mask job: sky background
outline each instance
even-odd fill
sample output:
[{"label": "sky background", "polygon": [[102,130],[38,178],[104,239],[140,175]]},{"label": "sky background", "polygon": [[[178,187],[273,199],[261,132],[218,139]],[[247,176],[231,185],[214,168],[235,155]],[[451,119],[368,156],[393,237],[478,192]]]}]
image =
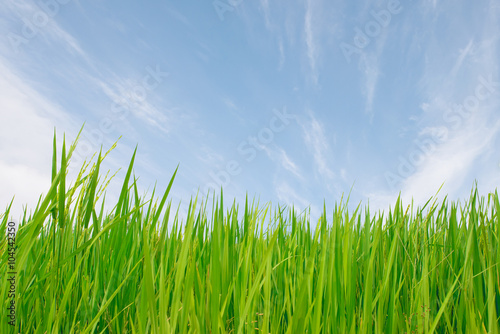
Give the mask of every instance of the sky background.
[{"label": "sky background", "polygon": [[301,210],[310,207],[314,218],[319,215],[325,200],[328,210],[352,189],[350,205],[370,203],[370,209],[387,209],[401,193],[405,204],[423,204],[444,184],[440,194],[454,200],[467,198],[476,179],[481,195],[493,191],[500,183],[500,78],[499,71],[500,3],[496,1],[435,0],[413,1],[283,0],[153,1],[1,0],[0,13],[0,207],[6,207],[15,194],[13,217],[18,218],[24,204],[33,210],[40,195],[48,190],[50,183],[53,132],[55,126],[59,145],[64,134],[71,143],[85,121],[83,133],[71,163],[70,178],[78,167],[102,146],[105,151],[121,136],[116,149],[107,158],[103,170],[120,171],[110,185],[107,200],[111,204],[116,197],[135,146],[139,147],[134,171],[143,193],[151,193],[155,184],[163,192],[178,163],[179,169],[171,194],[174,204],[186,205],[192,196],[223,186],[225,201],[243,203],[246,193],[260,198],[260,203],[294,205]]}]

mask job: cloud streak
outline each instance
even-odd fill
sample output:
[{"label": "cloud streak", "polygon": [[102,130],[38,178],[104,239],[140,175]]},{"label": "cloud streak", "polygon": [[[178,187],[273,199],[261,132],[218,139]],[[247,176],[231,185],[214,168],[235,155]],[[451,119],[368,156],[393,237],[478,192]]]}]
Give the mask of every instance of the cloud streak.
[{"label": "cloud streak", "polygon": [[317,84],[318,80],[317,64],[317,60],[318,46],[316,43],[314,30],[313,23],[313,6],[312,4],[313,0],[306,0],[306,10],[304,19],[305,39],[306,48],[307,52],[307,56],[311,73],[311,76],[314,84]]},{"label": "cloud streak", "polygon": [[15,193],[16,197],[11,214],[16,219],[21,215],[22,207],[27,204],[30,209],[35,207],[40,195],[47,190],[50,185],[51,146],[54,127],[63,128],[69,133],[74,133],[77,129],[68,116],[60,107],[41,95],[24,82],[20,76],[12,70],[10,64],[0,57],[0,105],[2,106],[0,128],[0,182],[3,190],[0,194],[0,206],[7,206]]},{"label": "cloud streak", "polygon": [[335,175],[328,165],[327,158],[329,154],[329,145],[324,132],[322,124],[316,119],[312,111],[308,111],[309,121],[302,127],[303,131],[304,140],[308,149],[312,153],[314,160],[315,168],[320,175],[329,180],[333,180]]}]

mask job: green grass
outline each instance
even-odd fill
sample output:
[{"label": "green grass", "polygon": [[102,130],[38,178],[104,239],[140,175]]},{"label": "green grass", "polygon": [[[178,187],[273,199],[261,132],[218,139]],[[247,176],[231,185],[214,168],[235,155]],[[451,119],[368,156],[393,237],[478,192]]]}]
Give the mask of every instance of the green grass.
[{"label": "green grass", "polygon": [[[104,211],[105,188],[110,178],[100,175],[101,163],[106,154],[83,166],[76,181],[71,184],[66,181],[67,165],[75,146],[63,147],[59,159],[54,139],[54,154],[51,187],[30,215],[26,213],[21,220],[16,242],[16,304],[17,320],[15,329],[8,324],[7,238],[1,240],[0,279],[0,333],[434,333],[498,333],[500,308],[499,239],[500,205],[498,192],[481,198],[474,188],[469,199],[463,206],[452,202],[431,200],[422,208],[405,207],[399,199],[390,212],[371,215],[369,209],[350,211],[341,199],[332,212],[324,211],[320,220],[311,224],[306,213],[298,214],[293,208],[267,205],[261,206],[247,200],[241,208],[236,203],[224,204],[222,192],[213,199],[193,198],[190,203],[187,218],[181,221],[168,196],[177,170],[173,174],[167,189],[158,196],[154,191],[149,198],[140,197],[133,169],[135,153],[128,168],[119,199],[110,213]],[[9,208],[0,218],[0,234],[5,237],[9,212]]]}]

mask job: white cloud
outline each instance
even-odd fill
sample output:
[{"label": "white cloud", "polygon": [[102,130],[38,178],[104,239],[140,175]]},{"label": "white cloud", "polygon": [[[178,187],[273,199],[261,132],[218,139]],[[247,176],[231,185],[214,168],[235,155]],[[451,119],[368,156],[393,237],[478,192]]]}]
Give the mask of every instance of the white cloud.
[{"label": "white cloud", "polygon": [[[443,115],[453,109],[452,107],[474,97],[479,83],[478,76],[487,77],[491,73],[496,79],[498,75],[498,21],[490,15],[484,17],[482,26],[476,27],[467,23],[465,29],[463,21],[458,21],[449,27],[449,31],[455,31],[453,41],[439,39],[444,37],[436,32],[433,36],[435,42],[427,44],[427,48],[419,51],[426,59],[424,72],[421,79],[421,89],[426,101],[420,105],[424,113],[416,126],[422,126],[417,131],[420,138],[435,137],[435,146],[418,166],[413,166],[416,170],[400,184],[403,201],[408,205],[413,197],[416,205],[422,205],[444,184],[440,194],[448,195],[450,199],[465,198],[471,187],[472,178],[479,178],[478,181],[488,186],[487,191],[494,191],[492,181],[499,178],[491,175],[498,174],[498,160],[493,152],[498,155],[498,149],[493,147],[500,134],[500,122],[494,123],[498,118],[498,92],[493,96],[481,101],[477,110],[470,119],[461,118],[457,129],[452,129],[452,124],[445,121]],[[380,207],[386,207],[397,199],[397,194],[391,191],[374,191],[365,193]],[[443,50],[458,50],[454,62],[442,57]],[[454,41],[462,36],[461,45],[457,46]],[[436,2],[426,4],[436,7]],[[443,11],[439,3],[437,11]],[[436,24],[431,20],[430,25]]]},{"label": "white cloud", "polygon": [[313,113],[310,110],[308,113],[311,120],[304,125],[303,124],[304,139],[307,146],[309,150],[313,155],[314,159],[315,167],[321,176],[327,179],[332,180],[335,176],[331,169],[328,167],[327,157],[330,153],[329,152],[329,145],[326,136],[325,136],[322,124],[316,119]]},{"label": "white cloud", "polygon": [[[435,146],[423,157],[423,161],[417,166],[412,166],[417,169],[413,174],[406,178],[401,185],[401,197],[405,205],[411,204],[412,198],[416,206],[421,206],[437,193],[439,188],[443,186],[440,192],[441,195],[447,195],[451,198],[457,199],[470,189],[471,185],[469,175],[480,175],[481,167],[478,163],[486,154],[491,154],[493,144],[500,134],[500,121],[489,125],[487,118],[477,113],[474,118],[472,118],[459,130],[450,134],[440,145],[435,141]],[[387,209],[389,205],[393,205],[397,197],[397,193],[390,191],[374,191],[365,193],[375,209]],[[427,135],[442,131],[442,128],[426,128],[420,134]],[[477,181],[481,181],[490,187],[487,191],[492,191],[495,184],[488,180],[482,178]],[[490,175],[498,172],[498,166],[490,166],[487,170]],[[499,178],[497,174],[492,180]]]},{"label": "white cloud", "polygon": [[285,55],[283,43],[283,41],[280,37],[278,44],[278,45],[280,56],[278,68],[280,70],[282,70],[285,63]]},{"label": "white cloud", "polygon": [[341,178],[345,181],[347,181],[347,173],[346,169],[342,168],[340,170],[340,174]]},{"label": "white cloud", "polygon": [[[52,137],[55,125],[59,132],[64,131],[70,136],[75,134],[77,128],[59,106],[46,99],[28,85],[0,58],[0,105],[2,106],[0,128],[0,183],[2,190],[0,194],[0,212],[8,204],[14,195],[16,195],[12,213],[15,219],[22,213],[21,206],[28,204],[29,208],[33,209],[42,193],[47,191],[50,184],[52,149]],[[59,135],[59,143],[62,137]]]},{"label": "white cloud", "polygon": [[200,148],[200,154],[198,154],[198,158],[204,165],[209,166],[216,166],[222,164],[225,160],[224,156],[223,156],[213,149],[207,145],[206,144],[202,144]]},{"label": "white cloud", "polygon": [[[38,6],[33,3],[21,2],[10,0],[3,0],[4,12],[14,20],[5,28],[10,30],[8,34],[16,35],[24,41],[17,46],[9,39],[10,43],[14,50],[20,51],[29,45],[32,40],[38,38],[43,38],[50,42],[62,43],[71,53],[76,54],[83,58],[90,64],[88,57],[76,39],[62,28],[55,20],[61,9],[60,8],[52,14],[48,15]],[[34,35],[29,37],[23,34],[20,23],[34,27],[35,31]],[[35,17],[40,18],[47,18],[43,23],[35,23]]]},{"label": "white cloud", "polygon": [[376,92],[379,78],[381,74],[380,66],[380,62],[385,46],[387,39],[387,34],[383,32],[380,36],[376,37],[375,44],[376,42],[376,49],[371,52],[367,52],[362,55],[360,59],[360,69],[363,73],[363,84],[362,91],[366,100],[365,112],[370,116],[370,123],[374,118],[373,104],[376,97]]},{"label": "white cloud", "polygon": [[233,109],[237,109],[237,107],[235,103],[229,98],[223,98],[223,102],[228,108]]},{"label": "white cloud", "polygon": [[441,145],[426,159],[424,164],[419,168],[417,172],[405,180],[403,195],[407,201],[412,195],[418,203],[421,203],[430,197],[441,185],[444,181],[443,193],[448,194],[456,194],[464,184],[465,178],[469,172],[477,168],[476,163],[481,155],[485,153],[489,146],[499,133],[500,127],[500,121],[490,127],[487,126],[486,121],[478,118],[470,122],[466,129],[463,129]]},{"label": "white cloud", "polygon": [[267,30],[271,30],[270,16],[270,13],[269,0],[260,0],[260,2],[263,12],[266,25]]},{"label": "white cloud", "polygon": [[140,81],[135,81],[131,79],[125,79],[115,75],[112,80],[110,79],[106,81],[97,78],[93,78],[93,83],[102,90],[104,94],[108,96],[110,100],[119,105],[125,107],[128,111],[124,113],[130,113],[147,124],[158,129],[167,134],[171,129],[170,120],[164,113],[159,111],[155,106],[148,102],[148,98],[151,92],[144,88]]},{"label": "white cloud", "polygon": [[[76,67],[66,74],[68,78],[78,76],[79,80],[83,81],[88,85],[94,85],[99,88],[113,101],[123,101],[130,106],[130,113],[147,124],[158,129],[164,133],[168,133],[170,129],[171,119],[165,115],[165,112],[160,112],[149,100],[151,97],[151,91],[142,86],[142,78],[135,81],[107,72],[105,79],[101,79],[102,73],[97,69],[95,64],[83,49],[79,41],[59,25],[56,21],[57,16],[63,8],[61,7],[54,17],[50,17],[47,23],[38,28],[38,33],[28,41],[26,45],[22,44],[19,47],[20,51],[29,47],[32,40],[37,38],[44,39],[48,45],[55,43],[64,48],[71,54],[77,56],[86,63],[87,67]],[[13,22],[5,28],[16,34],[22,34],[18,23],[32,20],[33,15],[43,10],[35,4],[30,4],[20,3],[16,1],[6,0],[4,11],[16,17]],[[34,59],[26,52],[22,57],[23,60],[25,57],[28,63]],[[7,45],[0,45],[3,51],[14,51]],[[182,17],[176,16],[182,22]],[[148,74],[144,69],[144,76]],[[177,14],[171,11],[172,16]],[[17,60],[17,56],[11,60]]]},{"label": "white cloud", "polygon": [[290,158],[287,154],[285,150],[281,149],[280,150],[280,160],[281,164],[284,168],[292,173],[296,176],[300,178],[303,178],[298,167]]},{"label": "white cloud", "polygon": [[314,20],[313,15],[312,0],[306,0],[306,11],[304,20],[305,36],[305,40],[307,51],[307,55],[311,72],[312,79],[315,85],[318,80],[317,66],[318,46],[315,37],[313,23]]},{"label": "white cloud", "polygon": [[275,149],[269,147],[261,144],[260,148],[265,151],[269,158],[276,162],[280,166],[293,174],[298,178],[302,179],[304,178],[300,171],[300,170],[296,163],[291,159],[283,148],[279,147]]},{"label": "white cloud", "polygon": [[471,52],[473,45],[473,40],[470,40],[466,47],[464,49],[460,50],[459,55],[451,71],[451,76],[454,78],[462,67],[463,63],[466,58]]},{"label": "white cloud", "polygon": [[377,56],[373,55],[366,55],[362,57],[361,62],[362,69],[364,76],[364,81],[363,92],[365,96],[366,100],[366,111],[369,115],[372,120],[373,116],[373,103],[375,98],[375,94],[378,80],[380,73]]}]

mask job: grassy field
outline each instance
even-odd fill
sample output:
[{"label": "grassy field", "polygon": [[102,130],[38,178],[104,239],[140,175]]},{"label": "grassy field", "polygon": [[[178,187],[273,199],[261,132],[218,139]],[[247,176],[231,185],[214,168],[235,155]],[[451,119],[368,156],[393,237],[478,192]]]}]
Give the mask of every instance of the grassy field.
[{"label": "grassy field", "polygon": [[[192,198],[186,221],[181,221],[168,196],[176,170],[166,191],[146,198],[139,196],[133,169],[135,153],[128,168],[119,199],[111,213],[104,212],[104,190],[109,179],[100,174],[101,161],[106,154],[83,166],[77,180],[71,184],[66,181],[67,164],[75,146],[57,151],[54,139],[52,185],[32,213],[22,217],[15,241],[15,298],[9,298],[11,287],[7,237],[2,237],[0,268],[0,333],[498,333],[500,306],[499,240],[500,204],[497,192],[481,198],[474,188],[466,204],[430,201],[422,208],[410,208],[398,200],[390,212],[371,215],[368,209],[348,212],[346,203],[340,201],[332,212],[323,211],[322,219],[310,225],[307,214],[298,214],[291,208],[267,205],[259,206],[249,201],[240,205],[224,202],[222,193],[213,198]],[[0,234],[7,236],[9,212],[9,208],[0,217]],[[15,327],[10,325],[9,310],[12,300],[15,305]]]}]

